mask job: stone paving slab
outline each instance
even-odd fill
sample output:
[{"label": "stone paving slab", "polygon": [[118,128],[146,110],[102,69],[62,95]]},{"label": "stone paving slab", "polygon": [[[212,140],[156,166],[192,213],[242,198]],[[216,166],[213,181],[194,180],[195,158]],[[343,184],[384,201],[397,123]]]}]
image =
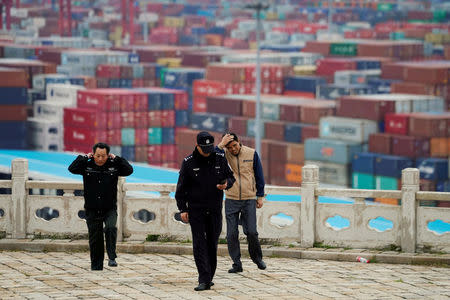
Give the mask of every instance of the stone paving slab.
[{"label": "stone paving slab", "polygon": [[[450,266],[450,254],[446,253],[405,253],[393,251],[385,251],[365,249],[323,248],[303,248],[297,247],[262,245],[263,256],[268,256],[288,258],[316,259],[355,262],[358,255],[378,263],[403,264],[433,264]],[[81,252],[89,251],[88,240],[60,240],[0,239],[0,250],[40,252],[44,251]],[[121,253],[152,253],[167,254],[188,255],[192,254],[192,245],[188,243],[171,243],[132,241],[134,242],[119,242],[117,245],[117,251]],[[227,245],[220,244],[218,251],[219,256],[228,256]],[[245,244],[241,244],[242,254],[248,256],[248,252]]]},{"label": "stone paving slab", "polygon": [[0,256],[0,299],[221,299],[251,300],[260,299],[425,299],[450,299],[450,268],[429,266],[375,263],[365,263],[325,260],[266,257],[267,270],[260,271],[247,257],[243,259],[244,272],[230,275],[227,271],[232,261],[226,256],[218,256],[218,268],[214,280],[215,284],[210,291],[196,292],[192,289],[197,285],[197,273],[192,255],[188,254],[181,255],[150,253],[118,253],[118,268],[107,267],[107,261],[103,271],[90,271],[89,252],[43,252],[1,251]]}]

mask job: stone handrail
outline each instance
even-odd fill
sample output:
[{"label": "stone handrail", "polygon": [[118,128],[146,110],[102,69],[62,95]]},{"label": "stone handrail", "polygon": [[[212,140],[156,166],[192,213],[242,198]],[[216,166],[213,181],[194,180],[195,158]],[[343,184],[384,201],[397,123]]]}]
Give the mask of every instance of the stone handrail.
[{"label": "stone handrail", "polygon": [[[418,202],[434,200],[450,201],[450,193],[419,191],[419,170],[410,168],[402,171],[402,190],[377,190],[326,188],[319,187],[319,170],[317,166],[309,165],[303,167],[302,174],[303,181],[301,187],[292,187],[266,186],[265,190],[268,195],[298,195],[301,202],[286,202],[266,201],[262,209],[257,210],[259,237],[287,242],[295,241],[304,247],[312,247],[315,243],[352,248],[373,248],[394,245],[400,246],[404,252],[415,252],[417,247],[430,246],[437,249],[450,246],[450,232],[439,234],[428,229],[428,223],[438,220],[450,223],[450,208],[430,207],[419,206]],[[68,182],[28,180],[28,162],[23,159],[15,159],[12,163],[12,180],[0,180],[0,188],[11,188],[11,194],[0,195],[0,209],[4,211],[0,216],[0,231],[6,232],[6,237],[19,238],[32,237],[37,234],[87,234],[86,223],[82,217],[84,199],[80,196],[75,196],[74,191],[83,189],[82,182]],[[186,239],[190,239],[190,227],[174,218],[177,212],[176,202],[171,195],[175,190],[176,184],[134,183],[126,183],[124,178],[120,178],[118,185],[118,240],[143,240],[150,234],[171,236]],[[368,205],[364,198],[390,198],[401,199],[401,205]],[[353,204],[334,204],[317,202],[320,196],[354,198]],[[380,217],[392,222],[392,228],[381,232],[371,226],[371,221]],[[63,196],[57,196],[56,192],[48,195],[29,195],[31,189],[64,190]],[[335,228],[327,221],[335,217],[348,219],[350,226],[343,228]],[[55,216],[48,220],[38,216],[37,212],[50,207]],[[141,215],[149,217],[143,219]]]}]

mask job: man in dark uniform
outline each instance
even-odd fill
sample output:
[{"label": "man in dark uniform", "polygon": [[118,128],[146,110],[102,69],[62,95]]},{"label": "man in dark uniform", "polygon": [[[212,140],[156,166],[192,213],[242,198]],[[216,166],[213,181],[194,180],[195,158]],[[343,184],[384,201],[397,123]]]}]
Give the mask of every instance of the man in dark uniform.
[{"label": "man in dark uniform", "polygon": [[197,291],[208,290],[213,284],[212,280],[214,276],[217,264],[217,249],[218,241],[222,228],[222,212],[223,190],[231,187],[235,181],[233,173],[230,169],[223,153],[216,153],[214,150],[214,139],[208,132],[202,131],[197,136],[197,144],[192,154],[186,157],[182,163],[179,175],[175,196],[182,221],[190,223],[193,242],[193,251],[195,261],[199,275],[198,279],[199,285],[193,289]]},{"label": "man in dark uniform", "polygon": [[[98,143],[93,146],[93,152],[86,155],[79,155],[68,168],[71,173],[75,174],[79,174],[83,176],[84,191],[86,218],[88,229],[91,264],[91,270],[102,270],[104,257],[104,239],[103,234],[105,234],[107,252],[109,259],[108,265],[112,267],[117,266],[116,260],[117,222],[117,188],[118,176],[127,176],[133,173],[133,167],[124,159],[111,153],[109,145],[102,143]],[[105,228],[102,227],[105,222]]]}]

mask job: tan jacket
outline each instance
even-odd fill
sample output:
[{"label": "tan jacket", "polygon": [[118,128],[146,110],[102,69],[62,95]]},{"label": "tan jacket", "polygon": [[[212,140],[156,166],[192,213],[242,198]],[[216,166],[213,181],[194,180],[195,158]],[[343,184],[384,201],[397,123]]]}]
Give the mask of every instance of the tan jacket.
[{"label": "tan jacket", "polygon": [[225,191],[226,198],[236,200],[243,200],[256,199],[256,184],[254,171],[253,166],[254,160],[255,150],[246,146],[242,146],[240,152],[237,156],[232,155],[229,151],[225,151],[225,155],[230,166],[233,171],[236,181],[233,186],[229,189]]}]

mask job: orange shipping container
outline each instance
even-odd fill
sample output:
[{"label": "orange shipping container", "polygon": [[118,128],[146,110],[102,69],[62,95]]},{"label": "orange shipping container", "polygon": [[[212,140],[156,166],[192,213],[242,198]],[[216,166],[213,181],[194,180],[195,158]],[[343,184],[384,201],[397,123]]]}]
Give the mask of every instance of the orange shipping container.
[{"label": "orange shipping container", "polygon": [[375,198],[374,201],[375,202],[384,204],[395,205],[399,205],[399,199],[391,198]]},{"label": "orange shipping container", "polygon": [[450,138],[431,138],[430,141],[430,156],[433,157],[447,157],[449,154],[448,147],[450,142]]},{"label": "orange shipping container", "polygon": [[205,34],[204,37],[205,41],[207,45],[221,46],[223,42],[223,36],[219,34]]},{"label": "orange shipping container", "polygon": [[285,164],[285,179],[289,182],[301,184],[302,180],[302,165],[296,164]]}]

